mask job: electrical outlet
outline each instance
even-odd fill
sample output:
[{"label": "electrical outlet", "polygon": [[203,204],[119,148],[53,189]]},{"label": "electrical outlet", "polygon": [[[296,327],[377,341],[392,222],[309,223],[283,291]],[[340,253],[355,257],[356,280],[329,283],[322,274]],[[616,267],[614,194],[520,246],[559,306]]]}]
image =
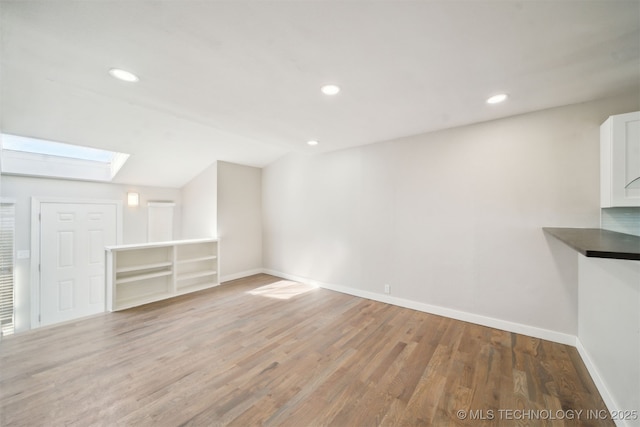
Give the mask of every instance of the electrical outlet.
[{"label": "electrical outlet", "polygon": [[389,284],[385,284],[384,286],[384,290],[385,294],[390,294],[390,286]]}]

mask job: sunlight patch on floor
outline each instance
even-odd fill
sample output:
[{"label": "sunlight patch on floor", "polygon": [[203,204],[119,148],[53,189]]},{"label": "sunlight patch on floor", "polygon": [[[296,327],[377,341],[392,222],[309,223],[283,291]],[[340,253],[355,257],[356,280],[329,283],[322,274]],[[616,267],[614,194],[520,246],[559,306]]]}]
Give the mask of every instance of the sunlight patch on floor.
[{"label": "sunlight patch on floor", "polygon": [[247,292],[249,295],[263,296],[271,298],[286,300],[313,290],[318,288],[315,286],[287,280],[282,280],[252,290]]}]

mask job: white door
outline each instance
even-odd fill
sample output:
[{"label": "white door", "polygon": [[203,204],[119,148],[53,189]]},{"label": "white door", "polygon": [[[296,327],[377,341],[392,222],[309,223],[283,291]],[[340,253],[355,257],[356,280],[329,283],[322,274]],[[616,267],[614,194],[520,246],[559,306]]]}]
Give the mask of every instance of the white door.
[{"label": "white door", "polygon": [[116,205],[109,204],[40,203],[40,322],[42,326],[69,320],[105,311],[105,246],[116,244],[117,235],[116,218]]}]

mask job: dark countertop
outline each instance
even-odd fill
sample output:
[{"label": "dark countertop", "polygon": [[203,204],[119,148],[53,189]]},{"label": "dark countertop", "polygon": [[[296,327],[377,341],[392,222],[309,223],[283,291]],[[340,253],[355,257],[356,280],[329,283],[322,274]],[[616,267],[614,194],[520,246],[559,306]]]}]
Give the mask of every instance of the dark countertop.
[{"label": "dark countertop", "polygon": [[608,258],[628,260],[640,260],[640,237],[632,235],[600,229],[592,228],[550,228],[546,227],[542,229],[547,233],[557,238],[587,257]]}]

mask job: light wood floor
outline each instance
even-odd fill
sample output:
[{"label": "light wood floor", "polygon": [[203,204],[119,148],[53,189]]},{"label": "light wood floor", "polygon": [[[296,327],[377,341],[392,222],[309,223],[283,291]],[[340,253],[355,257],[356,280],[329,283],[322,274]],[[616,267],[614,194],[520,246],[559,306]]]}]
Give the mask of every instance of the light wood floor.
[{"label": "light wood floor", "polygon": [[[375,426],[380,425],[485,426],[513,426],[614,425],[610,420],[587,419],[586,412],[606,409],[575,348],[285,281],[266,275],[257,275],[194,294],[117,313],[108,313],[73,323],[37,330],[3,340],[0,346],[0,426],[116,426],[176,426],[183,425],[216,426]],[[579,420],[561,420],[573,411],[584,410]]]}]

